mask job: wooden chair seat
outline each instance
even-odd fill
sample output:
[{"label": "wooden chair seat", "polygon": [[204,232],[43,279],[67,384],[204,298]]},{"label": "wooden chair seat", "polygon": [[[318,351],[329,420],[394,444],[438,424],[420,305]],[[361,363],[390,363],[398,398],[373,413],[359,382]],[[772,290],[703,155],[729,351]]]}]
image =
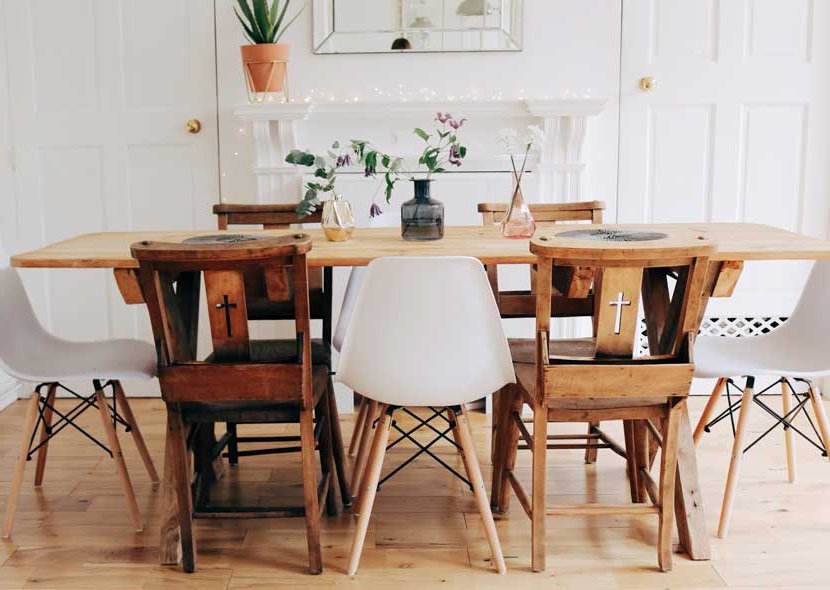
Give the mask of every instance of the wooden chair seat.
[{"label": "wooden chair seat", "polygon": [[[250,363],[284,363],[297,362],[297,344],[295,340],[282,339],[278,340],[266,339],[268,340],[250,340]],[[321,339],[312,339],[311,347],[312,364],[329,366],[331,357],[331,344]],[[213,362],[213,354],[207,357],[206,362]]]},{"label": "wooden chair seat", "polygon": [[[589,357],[593,356],[595,348],[595,340],[592,338],[575,338],[569,339],[555,340],[551,341],[551,353],[558,356],[581,357]],[[535,361],[536,340],[532,339],[509,339],[508,341],[513,362],[533,365]]]}]

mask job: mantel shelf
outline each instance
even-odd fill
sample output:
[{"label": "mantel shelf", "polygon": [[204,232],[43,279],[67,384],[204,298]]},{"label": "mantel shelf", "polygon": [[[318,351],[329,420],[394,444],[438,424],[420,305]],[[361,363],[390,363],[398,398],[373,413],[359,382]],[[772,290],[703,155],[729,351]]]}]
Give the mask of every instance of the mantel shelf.
[{"label": "mantel shelf", "polygon": [[546,118],[567,116],[582,117],[599,114],[608,102],[606,98],[560,98],[556,99],[530,99],[491,101],[473,100],[433,101],[418,100],[408,101],[336,101],[314,102],[277,102],[239,105],[234,110],[235,115],[242,120],[302,120],[314,116],[339,116],[347,114],[353,117],[402,116],[414,116],[433,113],[437,111],[462,112],[466,115],[479,115],[510,118]]}]

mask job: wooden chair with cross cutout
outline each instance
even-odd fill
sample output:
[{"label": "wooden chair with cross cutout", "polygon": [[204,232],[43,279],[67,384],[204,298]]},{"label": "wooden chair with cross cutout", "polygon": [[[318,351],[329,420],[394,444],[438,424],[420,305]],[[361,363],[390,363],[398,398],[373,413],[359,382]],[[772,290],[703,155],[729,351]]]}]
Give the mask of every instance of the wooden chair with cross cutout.
[{"label": "wooden chair with cross cutout", "polygon": [[[162,395],[168,409],[168,452],[177,500],[184,571],[195,570],[196,548],[192,524],[193,518],[304,516],[306,521],[310,570],[318,574],[322,568],[320,541],[320,504],[325,502],[330,514],[338,512],[335,491],[337,477],[334,465],[333,432],[340,427],[335,418],[333,388],[326,358],[318,358],[311,339],[306,254],[311,248],[311,239],[306,233],[279,237],[243,238],[231,241],[199,238],[190,243],[139,242],[131,247],[132,254],[139,262],[142,291],[149,311],[158,357],[158,372]],[[241,423],[299,423],[299,447],[283,447],[283,452],[298,450],[301,456],[304,505],[299,507],[219,506],[211,502],[212,464],[216,452],[202,441],[211,439],[214,422]],[[247,281],[252,274],[260,274],[268,297],[293,309],[295,336],[285,340],[257,340],[250,338]],[[201,361],[196,352],[201,279],[204,283],[213,352]],[[188,448],[193,450],[193,470],[196,476],[192,495]],[[322,478],[318,484],[315,450],[319,448]],[[297,437],[281,437],[284,443],[293,443]]]},{"label": "wooden chair with cross cutout", "polygon": [[[680,421],[693,375],[692,347],[703,302],[704,278],[712,245],[693,232],[681,230],[667,234],[647,234],[595,228],[575,231],[562,228],[539,231],[531,241],[531,251],[537,255],[536,334],[533,359],[513,358],[518,384],[509,389],[504,403],[508,410],[499,423],[498,446],[494,468],[494,490],[506,495],[511,487],[532,522],[532,565],[535,572],[545,569],[545,516],[552,515],[656,514],[658,518],[658,564],[663,571],[671,570],[671,545],[675,500],[675,485]],[[547,425],[552,422],[595,422],[623,420],[625,445],[610,441],[607,446],[626,459],[633,504],[546,505],[547,450],[563,447],[560,435],[547,435]],[[553,280],[556,267],[594,268],[594,338],[577,340],[551,340],[549,336]],[[532,492],[529,496],[514,472],[517,448],[532,450]],[[639,308],[641,304],[656,347],[646,357],[635,354]],[[529,431],[520,415],[524,403],[533,409],[533,428]],[[652,477],[650,468],[660,448],[659,478]],[[669,287],[672,276],[675,280],[673,291]]]}]

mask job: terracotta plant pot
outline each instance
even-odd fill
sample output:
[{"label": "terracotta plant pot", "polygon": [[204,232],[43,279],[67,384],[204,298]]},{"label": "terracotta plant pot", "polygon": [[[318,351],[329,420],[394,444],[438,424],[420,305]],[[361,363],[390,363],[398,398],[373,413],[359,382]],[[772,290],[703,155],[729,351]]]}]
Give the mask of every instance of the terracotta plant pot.
[{"label": "terracotta plant pot", "polygon": [[283,90],[286,72],[286,66],[289,56],[289,44],[256,44],[241,46],[242,61],[247,83],[249,84],[249,90],[253,92],[279,92]]}]

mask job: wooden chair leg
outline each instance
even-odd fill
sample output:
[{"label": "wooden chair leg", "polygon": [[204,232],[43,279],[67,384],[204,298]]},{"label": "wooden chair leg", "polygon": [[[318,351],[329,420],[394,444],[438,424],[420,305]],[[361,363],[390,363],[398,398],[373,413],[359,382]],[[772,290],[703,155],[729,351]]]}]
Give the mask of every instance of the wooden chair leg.
[{"label": "wooden chair leg", "polygon": [[38,392],[34,392],[31,397],[28,406],[25,420],[21,437],[21,443],[12,480],[11,488],[7,502],[6,513],[6,517],[3,532],[3,538],[9,538],[11,535],[15,513],[26,466],[28,454],[30,438],[35,426],[37,420],[40,395]]},{"label": "wooden chair leg", "polygon": [[640,476],[642,470],[651,471],[652,461],[651,447],[652,437],[644,420],[637,420],[633,422],[633,430],[635,446],[635,461],[637,473],[636,479],[637,487],[637,502],[642,503],[647,501],[649,497],[646,488],[646,479]]},{"label": "wooden chair leg", "polygon": [[[596,462],[598,454],[598,449],[594,447],[592,448],[585,448],[585,464],[592,464]],[[593,434],[599,428],[600,424],[599,422],[588,422],[587,434]]]},{"label": "wooden chair leg", "polygon": [[737,487],[742,459],[747,424],[753,404],[754,382],[754,377],[747,377],[746,383],[742,397],[736,431],[733,443],[730,463],[721,510],[718,532],[718,538],[725,538],[730,524],[735,492]]},{"label": "wooden chair leg", "polygon": [[[794,482],[796,478],[796,454],[793,430],[785,425],[784,430],[785,445],[787,465],[788,479],[790,483]],[[784,415],[786,416],[792,411],[792,391],[787,381],[782,379],[781,384],[782,406]]]},{"label": "wooden chair leg", "polygon": [[48,439],[51,428],[53,413],[52,409],[55,402],[58,383],[53,383],[49,385],[46,397],[46,403],[42,413],[42,420],[40,438],[40,447],[37,454],[37,460],[34,484],[36,488],[42,485],[48,449]]},{"label": "wooden chair leg", "polygon": [[110,409],[102,389],[97,389],[95,395],[103,426],[120,481],[136,531],[143,531],[143,523],[125,461],[112,418]]},{"label": "wooden chair leg", "polygon": [[346,472],[346,461],[341,427],[333,383],[329,378],[329,392],[328,396],[329,412],[331,419],[331,426],[333,445],[333,451],[336,471],[342,503],[344,507],[352,506],[351,494]]},{"label": "wooden chair leg", "polygon": [[130,405],[127,397],[120,382],[116,380],[113,384],[114,394],[118,403],[120,405],[125,418],[130,427],[130,432],[146,470],[150,478],[153,483],[158,483],[159,477],[148,449],[142,435],[136,419]]},{"label": "wooden chair leg", "polygon": [[227,447],[228,464],[232,466],[238,465],[239,456],[238,455],[238,443],[237,424],[229,422],[226,425],[226,431],[229,435]]},{"label": "wooden chair leg", "polygon": [[623,424],[626,453],[627,468],[631,499],[633,503],[640,503],[644,501],[640,496],[639,471],[637,460],[637,447],[634,434],[634,420],[624,420]]},{"label": "wooden chair leg", "polygon": [[493,407],[490,450],[492,467],[491,498],[491,505],[494,510],[501,506],[503,485],[502,484],[505,479],[505,456],[508,450],[506,446],[506,431],[508,424],[504,408],[508,403],[510,395],[509,386],[505,386],[500,391],[493,394]]},{"label": "wooden chair leg", "polygon": [[348,566],[348,575],[352,576],[356,574],[361,556],[379,480],[391,428],[392,416],[386,405],[382,405],[380,420],[376,429],[362,489],[359,495],[358,518]]},{"label": "wooden chair leg", "polygon": [[322,571],[322,560],[320,538],[320,510],[317,497],[318,490],[317,469],[315,458],[315,448],[313,410],[309,408],[301,409],[300,422],[301,454],[305,515],[310,573],[319,575]]},{"label": "wooden chair leg", "polygon": [[359,495],[362,490],[361,482],[368,457],[370,445],[372,441],[372,434],[373,424],[377,415],[378,403],[374,400],[367,400],[367,410],[363,426],[363,430],[355,461],[352,472],[351,489],[355,495]]},{"label": "wooden chair leg", "polygon": [[178,405],[174,404],[167,404],[167,442],[166,459],[169,459],[173,486],[175,494],[181,549],[181,561],[183,570],[188,573],[194,572],[196,568],[196,548],[193,530],[193,508],[191,488],[190,484],[191,476],[188,459],[187,436]]},{"label": "wooden chair leg", "polygon": [[514,470],[518,451],[519,431],[513,417],[514,413],[521,415],[523,404],[522,396],[518,386],[511,385],[501,394],[505,399],[502,406],[502,416],[500,420],[504,423],[500,425],[501,433],[500,437],[499,474],[497,480],[494,467],[494,474],[491,503],[494,510],[504,514],[509,512],[511,497],[511,488],[508,476]]},{"label": "wooden chair leg", "polygon": [[713,413],[725,389],[727,382],[727,378],[723,377],[718,379],[707,401],[702,414],[699,419],[694,431],[693,436],[694,443],[697,444],[705,431],[706,426],[710,420]]},{"label": "wooden chair leg", "polygon": [[506,568],[503,553],[488,500],[484,483],[466,415],[463,410],[457,414],[450,409],[450,416],[454,423],[454,429],[457,433],[457,438],[461,447],[462,455],[469,480],[473,488],[475,498],[490,549],[492,561],[499,574],[506,574]]},{"label": "wooden chair leg", "polygon": [[828,423],[828,419],[825,407],[821,397],[820,390],[811,383],[809,387],[808,393],[813,411],[815,416],[819,432],[828,457],[830,460],[830,423]]},{"label": "wooden chair leg", "polygon": [[328,392],[326,392],[320,400],[317,409],[317,421],[322,420],[323,424],[320,432],[318,445],[321,468],[323,475],[328,476],[329,480],[325,501],[326,507],[326,511],[329,516],[336,516],[339,512],[339,508],[336,496],[336,472],[333,448],[332,423],[330,411],[330,406],[328,402]]},{"label": "wooden chair leg", "polygon": [[674,524],[675,490],[680,424],[685,399],[670,401],[667,419],[663,420],[662,436],[663,440],[660,467],[660,497],[658,547],[658,563],[661,570],[665,572],[672,570],[672,537]]},{"label": "wooden chair leg", "polygon": [[368,400],[364,397],[361,396],[359,402],[359,407],[355,423],[348,450],[349,456],[354,456],[355,452],[359,447],[363,432],[363,428],[368,408]]},{"label": "wooden chair leg", "polygon": [[544,571],[546,559],[546,530],[545,526],[546,506],[546,465],[548,409],[546,401],[538,402],[534,409],[532,457],[532,497],[531,501],[532,557],[532,570],[536,572]]}]

